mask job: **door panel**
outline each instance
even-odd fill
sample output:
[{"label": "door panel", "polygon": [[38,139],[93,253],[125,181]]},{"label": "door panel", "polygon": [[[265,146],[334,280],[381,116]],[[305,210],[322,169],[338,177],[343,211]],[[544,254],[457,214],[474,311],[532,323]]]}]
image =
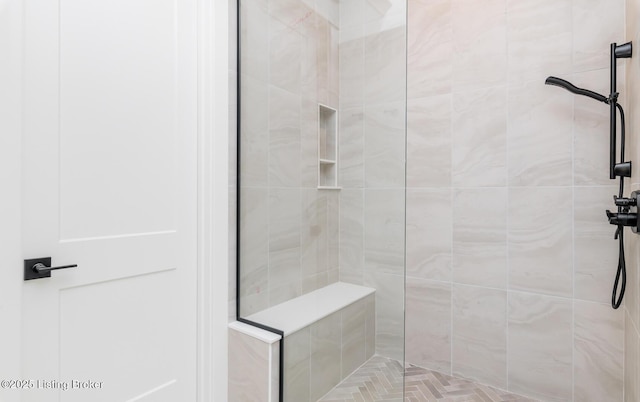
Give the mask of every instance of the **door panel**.
[{"label": "door panel", "polygon": [[194,0],[112,0],[25,0],[25,51],[23,161],[23,258],[52,256],[54,265],[78,263],[78,268],[52,272],[51,278],[28,281],[23,284],[23,378],[65,382],[74,380],[103,382],[101,389],[77,390],[36,389],[23,392],[23,401],[158,401],[195,400],[196,226],[196,17]]}]

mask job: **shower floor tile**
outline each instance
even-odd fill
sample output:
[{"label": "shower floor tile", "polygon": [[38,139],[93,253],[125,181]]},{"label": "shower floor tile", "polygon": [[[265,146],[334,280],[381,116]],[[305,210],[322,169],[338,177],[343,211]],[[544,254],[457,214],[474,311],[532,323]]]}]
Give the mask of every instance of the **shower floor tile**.
[{"label": "shower floor tile", "polygon": [[[405,402],[477,402],[498,402],[502,401],[517,402],[534,402],[535,400],[460,378],[454,377],[412,365],[408,365],[406,369],[406,389]],[[390,402],[402,402],[403,381],[402,376],[403,372],[401,362],[383,357],[375,356],[367,362],[321,399],[319,402],[367,402],[371,401]]]}]

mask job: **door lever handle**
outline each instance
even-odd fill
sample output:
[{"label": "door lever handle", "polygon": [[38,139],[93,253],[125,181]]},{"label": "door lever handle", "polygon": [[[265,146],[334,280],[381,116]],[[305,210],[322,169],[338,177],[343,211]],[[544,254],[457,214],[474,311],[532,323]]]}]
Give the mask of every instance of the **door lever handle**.
[{"label": "door lever handle", "polygon": [[51,271],[56,270],[71,268],[77,267],[77,264],[68,265],[53,267],[51,265],[51,257],[45,257],[47,258],[29,259],[24,261],[24,281],[28,280],[44,278],[51,277]]}]

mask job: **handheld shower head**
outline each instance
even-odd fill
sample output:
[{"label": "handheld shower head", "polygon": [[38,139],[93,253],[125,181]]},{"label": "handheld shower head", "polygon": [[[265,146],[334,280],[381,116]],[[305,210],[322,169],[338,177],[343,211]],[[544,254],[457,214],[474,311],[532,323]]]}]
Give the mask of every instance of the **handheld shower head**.
[{"label": "handheld shower head", "polygon": [[604,103],[608,103],[608,98],[602,95],[592,91],[585,89],[579,88],[567,81],[556,77],[551,76],[546,79],[545,84],[548,85],[558,86],[578,95],[583,95]]}]

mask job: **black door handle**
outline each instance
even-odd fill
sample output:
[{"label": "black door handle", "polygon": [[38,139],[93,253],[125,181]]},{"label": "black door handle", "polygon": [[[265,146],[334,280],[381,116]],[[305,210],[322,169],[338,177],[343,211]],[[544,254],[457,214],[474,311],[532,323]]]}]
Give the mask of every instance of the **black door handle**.
[{"label": "black door handle", "polygon": [[47,257],[45,258],[41,258],[24,260],[24,281],[28,280],[44,278],[51,277],[51,271],[56,270],[71,268],[77,267],[77,264],[67,265],[55,267],[51,267],[51,257]]}]

